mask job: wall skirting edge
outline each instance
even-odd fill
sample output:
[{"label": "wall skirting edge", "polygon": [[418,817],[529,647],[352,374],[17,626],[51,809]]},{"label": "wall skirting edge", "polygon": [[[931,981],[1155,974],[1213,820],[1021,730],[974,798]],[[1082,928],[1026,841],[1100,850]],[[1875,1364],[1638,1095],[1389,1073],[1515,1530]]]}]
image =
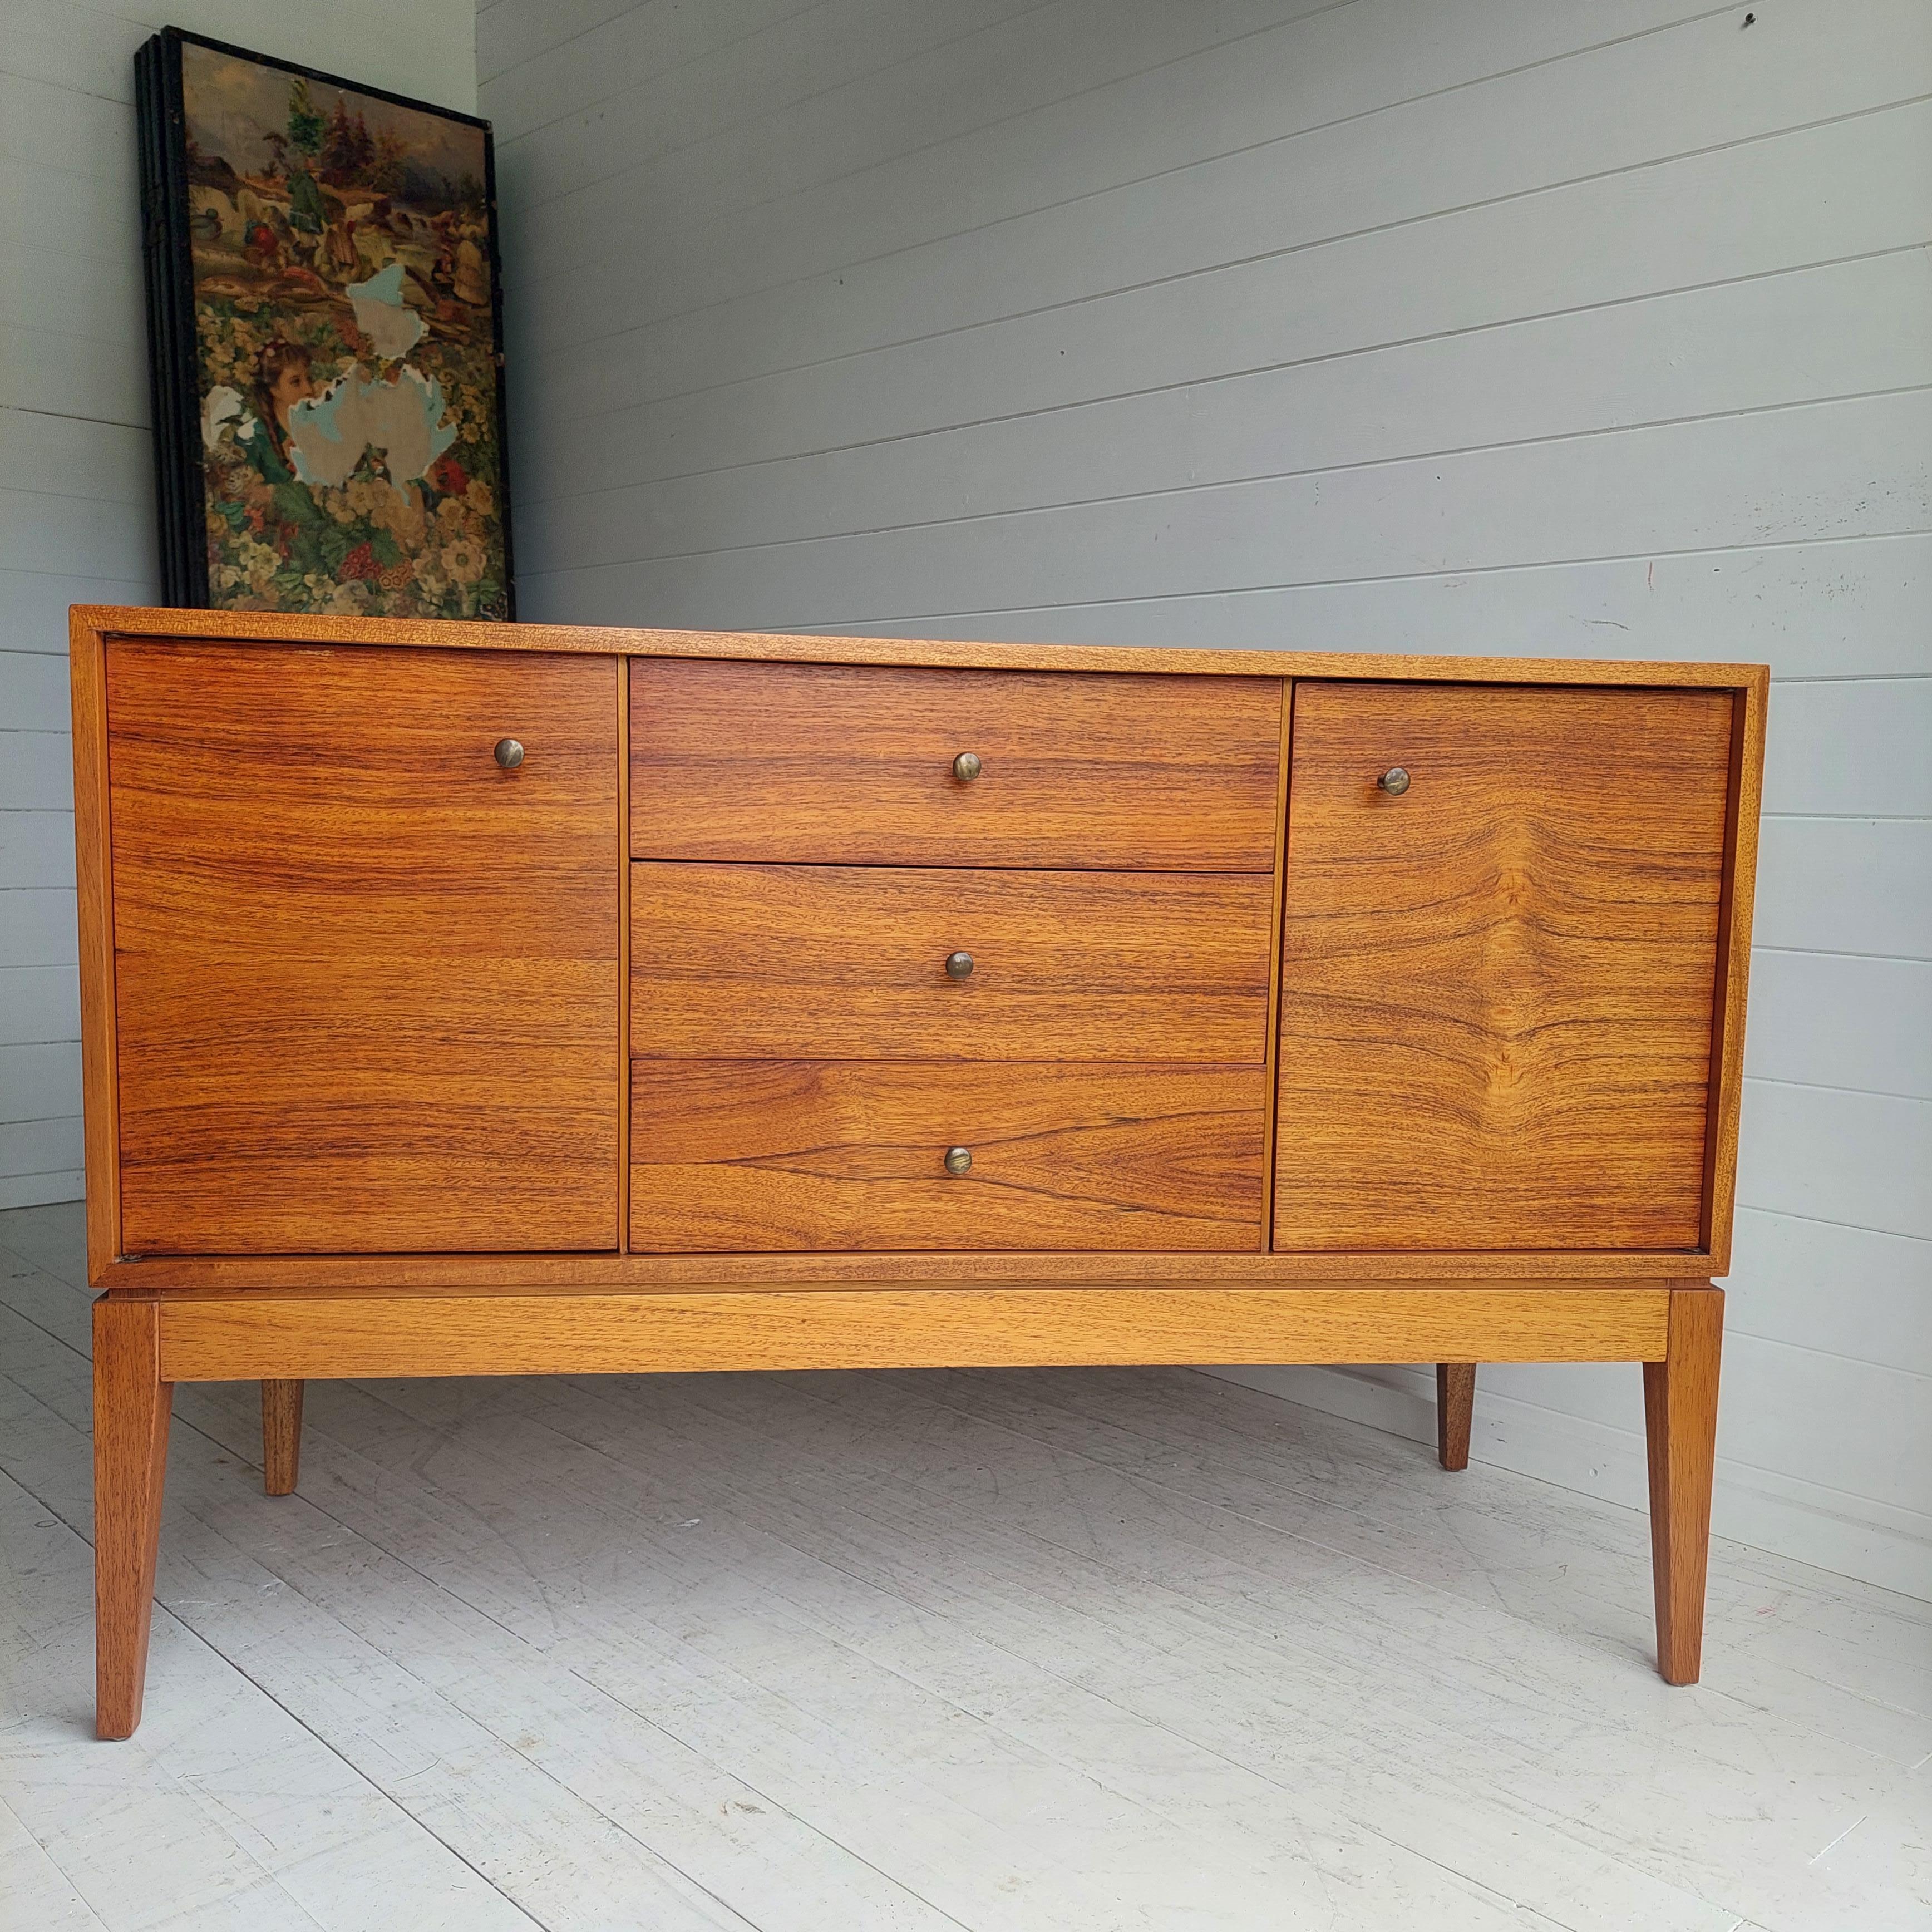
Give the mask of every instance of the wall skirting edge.
[{"label": "wall skirting edge", "polygon": [[[1714,1534],[1887,1590],[1932,1602],[1932,1523],[1906,1512],[1726,1460],[1719,1455],[1713,1509]],[[1485,1390],[1479,1377],[1471,1445],[1472,1461],[1514,1471],[1628,1508],[1647,1508],[1645,1445],[1640,1434]],[[1228,1366],[1203,1372],[1434,1447],[1436,1429],[1433,1372],[1421,1367],[1364,1369],[1310,1366]]]}]

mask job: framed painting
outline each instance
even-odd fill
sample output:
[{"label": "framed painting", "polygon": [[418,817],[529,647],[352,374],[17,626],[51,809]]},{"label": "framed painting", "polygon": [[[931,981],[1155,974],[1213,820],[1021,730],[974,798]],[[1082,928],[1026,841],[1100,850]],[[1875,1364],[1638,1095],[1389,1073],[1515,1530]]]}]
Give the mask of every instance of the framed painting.
[{"label": "framed painting", "polygon": [[489,123],[168,28],[136,55],[146,269],[164,597],[170,604],[194,608],[502,620],[514,616],[494,160]]}]

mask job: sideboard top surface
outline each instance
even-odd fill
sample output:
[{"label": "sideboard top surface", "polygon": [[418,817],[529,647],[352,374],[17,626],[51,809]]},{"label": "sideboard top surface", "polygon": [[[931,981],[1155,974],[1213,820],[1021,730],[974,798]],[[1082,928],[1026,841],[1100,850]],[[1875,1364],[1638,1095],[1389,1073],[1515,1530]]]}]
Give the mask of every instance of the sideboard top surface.
[{"label": "sideboard top surface", "polygon": [[582,653],[634,657],[703,658],[909,667],[1454,682],[1669,686],[1756,690],[1768,686],[1768,667],[1756,664],[1434,656],[1393,652],[1231,650],[980,642],[524,623],[504,624],[76,604],[70,620],[74,636],[178,637],[248,642]]}]

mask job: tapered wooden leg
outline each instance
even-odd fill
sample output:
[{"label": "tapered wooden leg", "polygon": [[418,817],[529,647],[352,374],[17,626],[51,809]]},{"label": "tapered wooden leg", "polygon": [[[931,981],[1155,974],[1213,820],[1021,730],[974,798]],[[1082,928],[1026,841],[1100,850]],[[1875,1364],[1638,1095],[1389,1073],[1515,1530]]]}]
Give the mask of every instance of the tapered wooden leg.
[{"label": "tapered wooden leg", "polygon": [[260,1384],[266,1493],[274,1496],[292,1493],[298,1480],[304,1383],[302,1380],[262,1380]]},{"label": "tapered wooden leg", "polygon": [[1442,1363],[1436,1366],[1438,1455],[1442,1466],[1449,1471],[1464,1471],[1468,1462],[1476,1366],[1474,1364]]},{"label": "tapered wooden leg", "polygon": [[1672,1288],[1666,1360],[1643,1364],[1659,1672],[1674,1685],[1694,1683],[1700,1676],[1713,1476],[1724,1300],[1722,1292],[1708,1286]]},{"label": "tapered wooden leg", "polygon": [[140,1722],[152,1616],[172,1385],[160,1379],[159,1304],[153,1300],[115,1300],[103,1294],[94,1308],[94,1503],[98,1736],[104,1739],[127,1738]]}]

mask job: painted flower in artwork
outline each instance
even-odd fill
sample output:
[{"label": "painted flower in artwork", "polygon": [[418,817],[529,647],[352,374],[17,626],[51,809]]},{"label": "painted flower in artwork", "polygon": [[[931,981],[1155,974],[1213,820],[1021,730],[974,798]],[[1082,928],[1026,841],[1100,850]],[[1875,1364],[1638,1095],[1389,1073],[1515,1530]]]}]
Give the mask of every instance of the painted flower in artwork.
[{"label": "painted flower in artwork", "polygon": [[191,44],[183,48],[210,593],[222,608],[462,618],[503,616],[508,607],[495,326],[488,274],[482,130]]}]

